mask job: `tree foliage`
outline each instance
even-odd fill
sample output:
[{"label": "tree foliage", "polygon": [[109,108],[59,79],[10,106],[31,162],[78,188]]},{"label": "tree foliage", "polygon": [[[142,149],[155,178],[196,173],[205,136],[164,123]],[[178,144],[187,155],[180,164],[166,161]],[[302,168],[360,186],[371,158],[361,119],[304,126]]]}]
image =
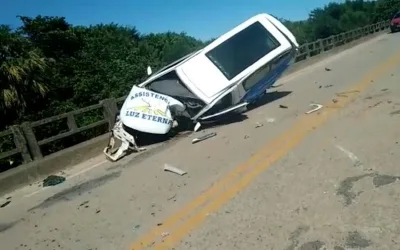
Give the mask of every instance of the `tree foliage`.
[{"label": "tree foliage", "polygon": [[[6,25],[0,25],[0,108],[3,116],[0,131],[8,126],[25,121],[40,119],[96,103],[105,98],[126,95],[133,84],[137,84],[146,77],[146,68],[149,64],[156,70],[181,57],[210,43],[214,40],[202,41],[186,34],[173,32],[142,34],[134,27],[121,26],[113,23],[88,26],[72,26],[64,17],[46,16],[38,16],[34,17],[18,16],[22,24],[18,29],[12,30]],[[371,1],[355,0],[342,3],[331,3],[311,11],[307,20],[298,21],[283,20],[284,24],[294,33],[300,44],[333,35],[383,20],[387,20],[400,9],[400,0],[383,0]]]}]

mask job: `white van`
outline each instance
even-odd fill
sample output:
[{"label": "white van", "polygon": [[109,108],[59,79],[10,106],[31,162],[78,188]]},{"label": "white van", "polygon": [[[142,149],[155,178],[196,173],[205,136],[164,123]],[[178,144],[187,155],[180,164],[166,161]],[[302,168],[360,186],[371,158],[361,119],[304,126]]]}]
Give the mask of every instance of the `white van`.
[{"label": "white van", "polygon": [[133,86],[121,109],[119,126],[124,126],[139,132],[159,134],[167,133],[173,125],[173,120],[178,116],[186,116],[195,123],[214,120],[228,113],[245,111],[248,104],[254,102],[266,93],[267,89],[272,86],[282,73],[293,63],[299,46],[294,36],[282,23],[272,16],[264,13],[255,16],[242,23],[218,38],[201,50],[192,53],[168,65],[137,86]]}]

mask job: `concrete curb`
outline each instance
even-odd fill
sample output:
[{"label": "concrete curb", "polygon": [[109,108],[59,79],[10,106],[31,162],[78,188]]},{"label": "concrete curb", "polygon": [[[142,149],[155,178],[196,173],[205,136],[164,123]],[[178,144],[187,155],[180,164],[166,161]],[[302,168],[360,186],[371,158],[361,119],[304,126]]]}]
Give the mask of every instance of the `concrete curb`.
[{"label": "concrete curb", "polygon": [[[101,155],[104,148],[108,144],[109,135],[108,133],[100,136],[66,149],[60,151],[45,157],[41,160],[35,161],[28,164],[22,165],[0,174],[0,195],[3,195],[21,187],[27,185],[44,178],[49,175],[73,166]],[[387,30],[383,30],[383,31],[372,34],[349,43],[335,48],[294,64],[289,70],[285,72],[282,76],[287,76],[316,63],[326,58],[343,51],[349,49],[388,32]],[[155,150],[158,147],[154,147],[151,151]]]}]

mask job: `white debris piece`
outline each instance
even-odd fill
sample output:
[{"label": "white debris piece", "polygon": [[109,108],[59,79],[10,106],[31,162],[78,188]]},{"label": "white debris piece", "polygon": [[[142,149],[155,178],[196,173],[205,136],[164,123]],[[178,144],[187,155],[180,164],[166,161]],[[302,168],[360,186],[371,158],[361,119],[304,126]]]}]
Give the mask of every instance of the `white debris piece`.
[{"label": "white debris piece", "polygon": [[204,140],[208,139],[217,135],[214,131],[213,133],[207,134],[203,136],[196,138],[192,140],[192,144],[200,142]]},{"label": "white debris piece", "polygon": [[197,122],[194,129],[194,132],[197,132],[200,128],[201,127],[201,123],[199,122]]},{"label": "white debris piece", "polygon": [[323,107],[323,105],[319,104],[312,103],[312,104],[309,105],[311,106],[315,106],[315,108],[306,112],[305,114],[309,114],[314,112],[317,111]]},{"label": "white debris piece", "polygon": [[275,118],[268,118],[266,121],[269,123],[274,123],[275,122]]},{"label": "white debris piece", "polygon": [[164,167],[164,171],[167,171],[175,173],[181,175],[181,176],[186,174],[187,172],[180,169],[172,166],[168,164],[165,164]]}]

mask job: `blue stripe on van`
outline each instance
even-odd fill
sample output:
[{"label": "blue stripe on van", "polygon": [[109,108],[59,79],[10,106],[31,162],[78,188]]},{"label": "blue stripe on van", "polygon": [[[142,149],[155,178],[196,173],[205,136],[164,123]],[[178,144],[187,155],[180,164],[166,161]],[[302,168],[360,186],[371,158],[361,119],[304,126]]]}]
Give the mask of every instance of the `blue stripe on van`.
[{"label": "blue stripe on van", "polygon": [[247,91],[241,101],[244,101],[250,103],[256,100],[264,94],[266,90],[272,86],[285,70],[289,67],[289,63],[292,58],[293,57],[290,57],[284,61],[281,62],[274,70],[270,72],[263,78]]}]

